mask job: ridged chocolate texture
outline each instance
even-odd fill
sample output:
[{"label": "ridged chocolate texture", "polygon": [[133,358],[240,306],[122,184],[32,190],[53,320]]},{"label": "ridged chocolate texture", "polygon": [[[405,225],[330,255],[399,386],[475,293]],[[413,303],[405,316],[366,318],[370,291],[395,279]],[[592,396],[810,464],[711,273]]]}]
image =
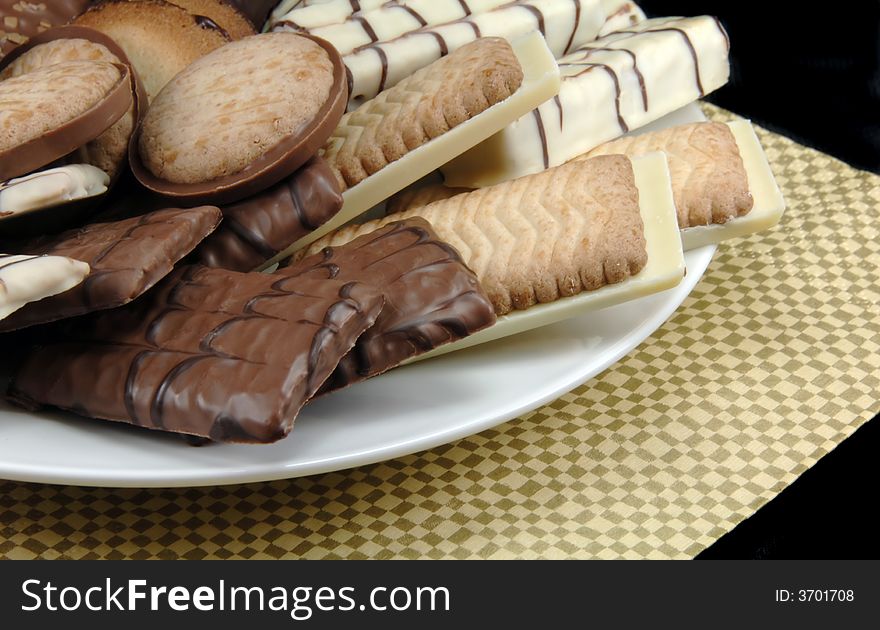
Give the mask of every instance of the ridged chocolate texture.
[{"label": "ridged chocolate texture", "polygon": [[29,242],[0,243],[0,248],[25,254],[63,256],[88,263],[92,271],[85,282],[60,295],[27,305],[0,323],[0,333],[77,316],[123,305],[137,298],[171,272],[175,264],[194,249],[221,221],[221,212],[215,207],[206,206],[187,210],[168,209],[112,223],[95,224],[53,236],[40,238]]},{"label": "ridged chocolate texture", "polygon": [[48,405],[84,415],[220,441],[250,443],[271,443],[288,435],[302,406],[311,398],[364,330],[373,324],[384,303],[381,294],[359,283],[238,273],[199,266],[182,267],[147,296],[122,309],[97,314],[65,325],[55,341],[32,349],[14,375],[8,395],[11,400],[30,407]]},{"label": "ridged chocolate texture", "polygon": [[0,58],[8,53],[19,45],[24,43],[30,38],[52,27],[66,24],[81,13],[91,4],[91,0],[44,0],[40,1],[0,0]]},{"label": "ridged chocolate texture", "polygon": [[324,161],[316,157],[280,184],[247,200],[222,208],[224,219],[220,227],[196,250],[195,257],[201,264],[237,271],[251,271],[309,233],[320,227],[338,213],[342,206],[343,201],[336,178]]},{"label": "ridged chocolate texture", "polygon": [[310,278],[365,282],[385,295],[385,307],[373,327],[363,334],[352,351],[345,356],[325,386],[324,391],[339,389],[382,373],[414,357],[463,338],[495,323],[496,317],[491,303],[472,272],[465,266],[456,250],[438,238],[425,220],[411,219],[404,222],[393,223],[338,248],[328,248],[289,267],[280,269],[276,274],[294,279],[299,282]]}]

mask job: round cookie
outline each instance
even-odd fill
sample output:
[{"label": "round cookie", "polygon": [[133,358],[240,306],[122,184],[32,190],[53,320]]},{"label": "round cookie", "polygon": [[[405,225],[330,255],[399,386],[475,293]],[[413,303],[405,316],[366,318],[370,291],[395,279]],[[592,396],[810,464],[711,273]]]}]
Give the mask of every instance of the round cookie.
[{"label": "round cookie", "polygon": [[130,60],[144,85],[149,102],[159,93],[164,85],[179,72],[196,60],[230,41],[229,35],[211,20],[191,14],[182,8],[161,0],[107,0],[93,6],[75,20],[73,24],[89,27],[106,34],[119,44]]},{"label": "round cookie", "polygon": [[128,67],[114,63],[91,61],[72,61],[52,65],[36,71],[0,82],[0,181],[24,175],[67,155],[84,144],[98,137],[120,119],[131,106],[132,94]]},{"label": "round cookie", "polygon": [[[108,36],[93,29],[77,26],[67,26],[49,30],[33,38],[25,45],[18,48],[0,62],[0,81],[32,72],[53,64],[69,61],[101,61],[123,64],[133,68],[123,50]],[[95,139],[76,150],[66,161],[70,162],[90,164],[104,171],[113,181],[122,172],[127,160],[129,143],[146,105],[146,93],[135,71],[131,71],[130,78],[134,98],[128,111],[111,127]]]},{"label": "round cookie", "polygon": [[142,185],[160,194],[201,203],[229,203],[264,190],[290,174],[318,152],[341,119],[347,98],[345,71],[339,53],[326,41],[307,35],[279,32],[253,36],[230,44],[198,60],[175,77],[153,102],[140,128],[130,156],[131,168]]},{"label": "round cookie", "polygon": [[256,34],[256,30],[250,20],[234,6],[222,0],[167,0],[173,4],[179,6],[193,15],[207,17],[221,28],[226,31],[232,40],[238,40]]}]

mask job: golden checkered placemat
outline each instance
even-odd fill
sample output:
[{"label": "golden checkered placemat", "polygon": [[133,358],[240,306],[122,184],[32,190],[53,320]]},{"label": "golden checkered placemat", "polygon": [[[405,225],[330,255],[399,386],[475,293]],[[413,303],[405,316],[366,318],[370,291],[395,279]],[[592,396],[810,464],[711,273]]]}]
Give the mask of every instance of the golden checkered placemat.
[{"label": "golden checkered placemat", "polygon": [[[777,135],[758,130],[790,207],[781,226],[765,236],[722,246],[705,277],[675,316],[636,351],[604,374],[548,406],[478,436],[420,454],[354,470],[280,482],[207,489],[157,490],[84,489],[0,482],[0,556],[11,558],[620,558],[691,558],[762,506],[880,410],[880,179]],[[709,117],[722,121],[730,115],[707,105]]]}]

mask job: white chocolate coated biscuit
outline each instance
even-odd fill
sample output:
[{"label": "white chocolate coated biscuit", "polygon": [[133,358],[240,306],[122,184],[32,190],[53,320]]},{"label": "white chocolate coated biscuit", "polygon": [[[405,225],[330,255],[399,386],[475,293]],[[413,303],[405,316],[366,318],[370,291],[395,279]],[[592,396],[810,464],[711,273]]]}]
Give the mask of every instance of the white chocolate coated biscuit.
[{"label": "white chocolate coated biscuit", "polygon": [[478,187],[490,185],[564,163],[628,132],[642,127],[724,85],[729,77],[729,43],[723,27],[714,17],[703,16],[694,18],[665,18],[645,21],[625,31],[620,31],[583,46],[559,61],[563,82],[558,95],[491,138],[442,168],[448,185],[458,187]]},{"label": "white chocolate coated biscuit", "polygon": [[554,56],[559,57],[579,46],[596,38],[605,21],[605,15],[600,0],[524,0],[435,26],[427,26],[392,39],[363,46],[343,57],[351,79],[351,102],[356,105],[395,85],[418,70],[466,44],[482,37],[500,37],[510,41],[534,31],[540,31]]},{"label": "white chocolate coated biscuit", "polygon": [[80,284],[90,272],[88,264],[65,257],[51,256],[32,256],[0,254],[0,321],[27,304],[62,293]]},{"label": "white chocolate coated biscuit", "polygon": [[59,167],[35,173],[0,184],[0,221],[16,215],[57,206],[67,203],[101,195],[107,191],[110,179],[107,174],[94,166],[83,164],[76,164]]}]

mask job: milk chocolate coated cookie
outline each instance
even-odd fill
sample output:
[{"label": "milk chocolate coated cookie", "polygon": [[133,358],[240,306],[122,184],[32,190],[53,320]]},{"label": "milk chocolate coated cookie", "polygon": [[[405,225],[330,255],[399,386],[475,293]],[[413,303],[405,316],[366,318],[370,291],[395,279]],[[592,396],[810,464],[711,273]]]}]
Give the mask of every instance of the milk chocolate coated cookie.
[{"label": "milk chocolate coated cookie", "polygon": [[63,256],[88,263],[92,272],[84,283],[60,295],[28,305],[0,323],[0,333],[123,305],[137,298],[169,273],[175,264],[194,249],[221,221],[219,208],[201,207],[188,210],[168,209],[112,223],[95,224],[79,229],[26,242],[0,243],[0,249],[34,255]]},{"label": "milk chocolate coated cookie", "polygon": [[310,278],[365,282],[385,295],[385,306],[375,324],[359,338],[354,349],[344,357],[325,386],[325,391],[339,389],[382,373],[408,360],[449,343],[462,339],[495,323],[496,317],[491,303],[472,272],[468,269],[455,249],[439,239],[427,222],[418,218],[390,224],[339,247],[330,247],[289,267],[280,269],[276,275],[291,277],[299,281]]},{"label": "milk chocolate coated cookie", "polygon": [[338,53],[323,40],[291,33],[268,33],[234,42],[196,61],[170,81],[150,107],[129,158],[136,177],[147,188],[170,197],[204,203],[230,203],[260,192],[284,179],[316,154],[342,117],[347,95],[344,69]]},{"label": "milk chocolate coated cookie", "polygon": [[67,23],[85,10],[92,0],[44,0],[40,1],[8,0],[0,0],[0,58],[11,51],[17,46],[25,43],[32,37],[52,27],[62,25]]},{"label": "milk chocolate coated cookie", "polygon": [[52,65],[30,73],[0,82],[0,181],[27,174],[65,156],[100,135],[114,124],[129,110],[133,99],[128,67],[107,62],[89,61],[72,61]]},{"label": "milk chocolate coated cookie", "polygon": [[34,37],[25,45],[19,47],[0,62],[0,80],[23,75],[57,63],[72,61],[101,61],[126,65],[130,70],[129,76],[134,99],[129,109],[116,123],[95,139],[76,150],[65,161],[92,165],[102,170],[113,180],[123,171],[128,158],[128,146],[137,124],[146,107],[147,99],[143,85],[124,51],[108,36],[96,30],[79,26],[67,26],[52,29]]},{"label": "milk chocolate coated cookie", "polygon": [[302,406],[311,398],[362,332],[374,322],[384,302],[380,294],[359,283],[285,278],[263,274],[244,274],[202,267],[184,267],[148,295],[123,309],[97,314],[63,326],[56,341],[48,341],[28,352],[10,387],[9,398],[27,407],[50,405],[85,415],[228,442],[271,443],[288,435]]},{"label": "milk chocolate coated cookie", "polygon": [[230,41],[229,35],[213,21],[202,16],[195,16],[182,8],[161,0],[106,0],[91,8],[75,20],[75,24],[92,28],[105,33],[118,43],[130,59],[144,84],[149,101],[153,100],[168,81],[195,60]]},{"label": "milk chocolate coated cookie", "polygon": [[221,207],[224,219],[219,228],[201,244],[195,253],[196,259],[207,266],[239,271],[252,271],[303,237],[320,227],[338,213],[342,206],[343,200],[333,173],[321,158],[314,158],[295,173],[269,190],[232,205]]}]

